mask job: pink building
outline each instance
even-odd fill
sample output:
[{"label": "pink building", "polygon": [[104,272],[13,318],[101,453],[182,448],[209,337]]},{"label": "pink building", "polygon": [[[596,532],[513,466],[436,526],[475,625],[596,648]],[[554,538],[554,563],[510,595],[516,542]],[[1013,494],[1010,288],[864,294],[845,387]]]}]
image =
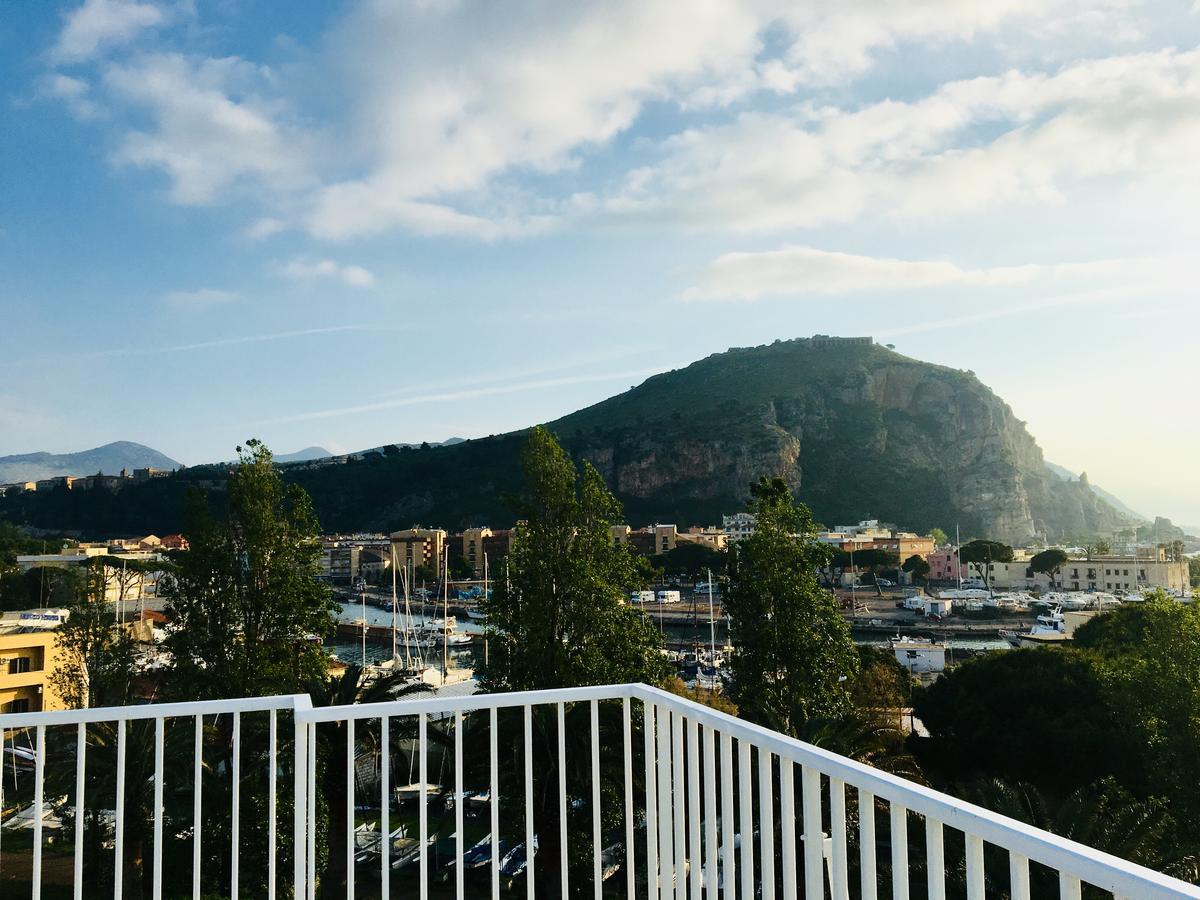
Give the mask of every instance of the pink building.
[{"label": "pink building", "polygon": [[931,581],[956,582],[961,578],[965,580],[971,578],[967,565],[959,562],[958,557],[958,548],[951,546],[937,548],[926,556],[931,569],[927,579]]}]

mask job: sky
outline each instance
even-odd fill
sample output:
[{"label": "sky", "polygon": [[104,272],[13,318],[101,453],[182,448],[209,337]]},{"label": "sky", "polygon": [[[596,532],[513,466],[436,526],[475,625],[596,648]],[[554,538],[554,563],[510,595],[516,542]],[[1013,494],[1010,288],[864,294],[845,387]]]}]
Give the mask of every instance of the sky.
[{"label": "sky", "polygon": [[1194,413],[1200,172],[1200,4],[1106,0],[866,0],[547,2],[89,0],[5,4],[0,36],[0,453],[80,450],[114,440],[138,440],[189,464],[231,457],[234,445],[256,435],[280,453],[318,444],[338,453],[393,442],[482,436],[552,419],[716,351],[816,333],[872,336],[910,356],[974,372],[1012,406],[1054,462],[1081,472],[1143,513],[1200,525],[1200,418]]}]

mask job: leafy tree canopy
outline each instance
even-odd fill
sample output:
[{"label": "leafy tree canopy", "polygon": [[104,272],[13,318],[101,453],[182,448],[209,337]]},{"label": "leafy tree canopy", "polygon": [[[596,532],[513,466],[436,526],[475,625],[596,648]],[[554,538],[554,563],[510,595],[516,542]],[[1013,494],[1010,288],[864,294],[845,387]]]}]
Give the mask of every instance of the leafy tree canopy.
[{"label": "leafy tree canopy", "polygon": [[1034,572],[1051,575],[1057,573],[1069,558],[1067,553],[1059,548],[1050,548],[1034,555],[1030,561],[1030,567]]},{"label": "leafy tree canopy", "polygon": [[190,497],[186,535],[191,549],[178,557],[177,567],[168,581],[167,595],[176,626],[165,643],[171,660],[170,687],[177,696],[196,699],[297,692],[326,673],[327,659],[320,640],[334,630],[334,608],[328,587],[319,581],[321,548],[318,539],[318,525],[307,494],[299,486],[283,484],[268,447],[254,439],[238,449],[240,461],[229,478],[227,511],[219,518],[212,514],[205,497],[197,492]]},{"label": "leafy tree canopy", "polygon": [[715,579],[724,572],[725,564],[725,553],[703,544],[689,542],[680,544],[666,553],[656,555],[653,559],[654,566],[668,575],[676,575],[697,578],[705,578],[707,571],[711,570]]},{"label": "leafy tree canopy", "polygon": [[816,570],[827,561],[830,549],[816,540],[816,531],[808,507],[795,503],[785,481],[764,478],[752,486],[747,510],[758,518],[755,533],[739,541],[730,556],[725,606],[731,620],[736,646],[732,662],[734,700],[744,717],[794,736],[810,717],[833,718],[850,710],[850,699],[846,681],[857,673],[858,655],[832,594],[818,586]]},{"label": "leafy tree canopy", "polygon": [[585,462],[580,472],[549,430],[535,427],[521,453],[526,485],[524,494],[512,500],[518,520],[508,558],[507,574],[484,604],[491,634],[489,659],[481,670],[480,685],[487,691],[539,689],[630,682],[660,683],[667,674],[658,631],[640,613],[625,603],[630,589],[641,584],[641,572],[627,548],[613,545],[609,528],[622,520],[620,507],[593,466]]}]

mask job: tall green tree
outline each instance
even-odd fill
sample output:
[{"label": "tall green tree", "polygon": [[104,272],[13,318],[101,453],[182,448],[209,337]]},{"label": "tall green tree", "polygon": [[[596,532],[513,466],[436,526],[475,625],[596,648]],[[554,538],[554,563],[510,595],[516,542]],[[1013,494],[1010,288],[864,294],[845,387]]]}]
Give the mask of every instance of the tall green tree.
[{"label": "tall green tree", "polygon": [[637,611],[626,604],[630,589],[641,585],[640,571],[629,549],[611,542],[609,527],[621,521],[621,508],[594,467],[585,462],[579,471],[551,433],[542,427],[534,428],[520,455],[526,483],[525,493],[512,501],[517,518],[506,572],[484,605],[491,633],[489,658],[481,670],[480,684],[486,691],[521,690],[632,682],[659,683],[666,675],[659,632]]},{"label": "tall green tree", "polygon": [[1052,588],[1057,580],[1058,574],[1062,567],[1069,560],[1068,554],[1060,548],[1050,548],[1036,554],[1031,558],[1029,567],[1033,572],[1048,575]]},{"label": "tall green tree", "polygon": [[176,624],[165,644],[171,660],[170,688],[179,697],[201,699],[301,692],[307,683],[324,678],[328,661],[320,640],[335,629],[334,608],[328,587],[319,581],[321,549],[318,540],[318,525],[308,494],[300,487],[283,483],[267,446],[253,439],[238,449],[239,462],[228,480],[226,509],[222,515],[213,515],[206,496],[196,493],[189,498],[187,537],[191,545],[167,580],[166,593]]},{"label": "tall green tree", "polygon": [[913,554],[905,560],[901,567],[903,571],[911,576],[916,583],[924,583],[931,571],[931,567],[928,561],[923,557],[917,554]]},{"label": "tall green tree", "polygon": [[962,546],[959,551],[959,557],[960,561],[975,569],[990,591],[991,587],[991,576],[993,565],[997,562],[1011,562],[1014,556],[1014,552],[1012,547],[1001,542],[983,539],[976,539]]},{"label": "tall green tree", "polygon": [[[125,705],[130,702],[132,685],[136,668],[136,646],[130,631],[118,624],[114,609],[103,602],[103,577],[86,579],[94,591],[79,590],[69,609],[69,619],[56,630],[57,665],[49,677],[50,684],[68,708],[88,708]],[[82,582],[85,574],[79,570],[67,570]]]},{"label": "tall green tree", "polygon": [[725,607],[730,617],[735,646],[732,660],[733,698],[743,717],[791,735],[798,734],[808,719],[836,717],[848,711],[851,704],[846,682],[857,673],[858,657],[848,625],[840,614],[832,593],[819,587],[817,572],[830,549],[816,541],[816,530],[809,508],[794,502],[785,481],[764,478],[752,486],[747,510],[758,518],[755,533],[738,541],[730,555]]},{"label": "tall green tree", "polygon": [[899,563],[899,557],[898,553],[880,548],[866,548],[853,552],[853,562],[856,569],[864,569],[871,575],[871,583],[875,585],[878,594],[882,595],[881,586],[877,583],[882,571],[896,567]]}]

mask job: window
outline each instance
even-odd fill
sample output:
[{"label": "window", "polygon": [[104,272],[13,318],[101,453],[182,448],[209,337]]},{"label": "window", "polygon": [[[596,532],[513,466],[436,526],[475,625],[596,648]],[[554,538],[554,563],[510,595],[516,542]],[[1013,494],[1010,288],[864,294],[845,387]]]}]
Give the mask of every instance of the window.
[{"label": "window", "polygon": [[31,672],[31,661],[30,657],[18,657],[10,659],[9,665],[9,674],[22,674]]},{"label": "window", "polygon": [[1124,569],[1123,571],[1123,575],[1126,576],[1130,575],[1129,574],[1129,570],[1128,569]]},{"label": "window", "polygon": [[16,698],[7,705],[7,712],[17,714],[30,712],[30,703],[28,698]]}]

